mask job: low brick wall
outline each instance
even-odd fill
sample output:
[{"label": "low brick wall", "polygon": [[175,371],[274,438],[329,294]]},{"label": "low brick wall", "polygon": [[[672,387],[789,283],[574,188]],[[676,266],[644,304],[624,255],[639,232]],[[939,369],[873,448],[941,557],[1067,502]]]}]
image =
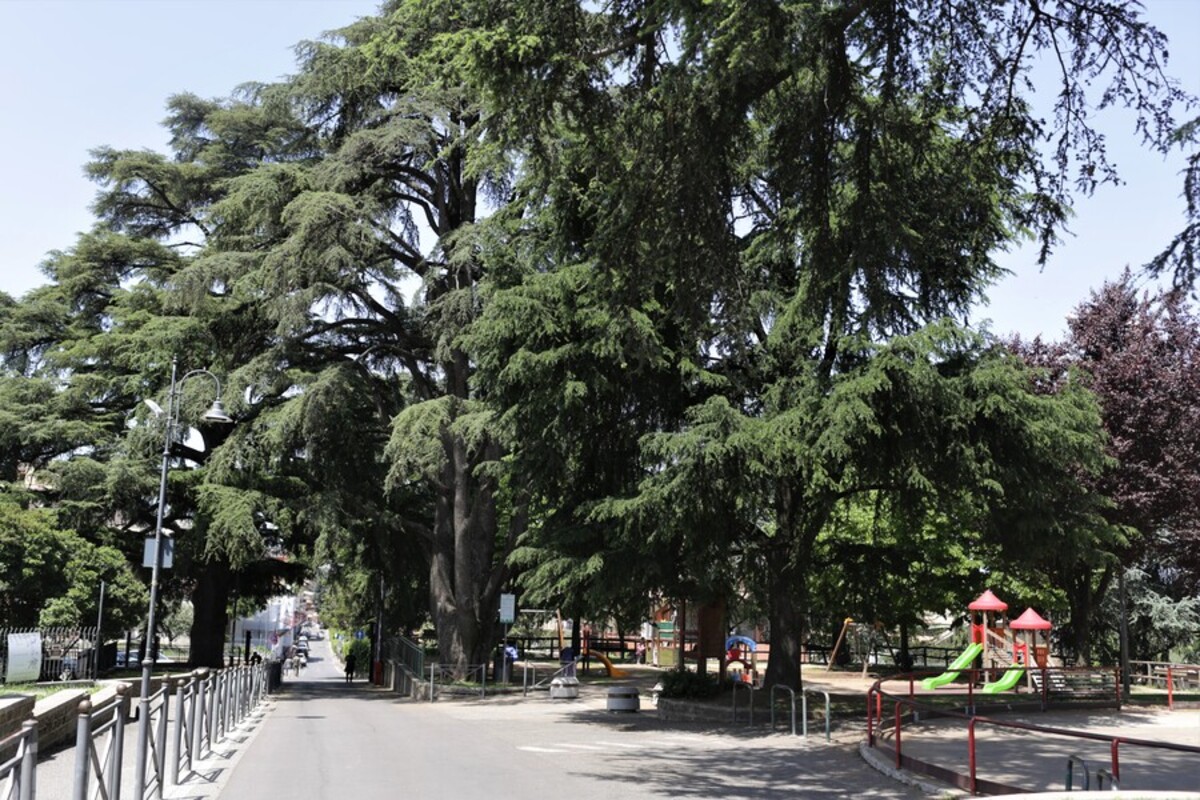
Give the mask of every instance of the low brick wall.
[{"label": "low brick wall", "polygon": [[[0,740],[5,739],[19,731],[23,723],[32,716],[35,703],[35,698],[31,695],[9,694],[0,696]],[[0,748],[0,761],[7,761],[15,752],[15,747]]]},{"label": "low brick wall", "polygon": [[71,689],[57,692],[36,703],[32,713],[38,724],[38,743],[39,751],[52,749],[67,740],[73,741],[75,733],[80,703],[89,698],[89,691],[82,689]]},{"label": "low brick wall", "polygon": [[[85,700],[90,700],[93,708],[109,703],[117,695],[118,687],[124,687],[127,694],[136,699],[140,686],[118,683],[104,686],[93,693],[86,688],[71,688],[61,690],[37,702],[32,695],[10,695],[0,696],[0,739],[6,738],[20,730],[23,723],[32,718],[38,722],[38,746],[40,752],[49,752],[62,745],[74,743],[81,703]],[[16,749],[10,747],[0,749],[0,760],[6,760],[12,756]],[[161,682],[156,679],[153,687],[156,691]]]}]

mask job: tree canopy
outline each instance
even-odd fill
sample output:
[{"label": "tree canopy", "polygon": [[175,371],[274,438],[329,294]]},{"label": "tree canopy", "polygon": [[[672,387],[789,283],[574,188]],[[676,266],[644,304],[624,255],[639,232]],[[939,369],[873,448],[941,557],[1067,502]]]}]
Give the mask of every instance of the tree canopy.
[{"label": "tree canopy", "polygon": [[[196,663],[217,662],[230,595],[259,597],[321,566],[349,616],[385,612],[392,628],[433,621],[442,660],[461,668],[484,661],[496,638],[498,594],[513,587],[574,613],[630,617],[654,595],[715,600],[750,591],[763,601],[772,639],[768,681],[796,685],[802,639],[844,595],[902,625],[991,574],[1030,588],[1041,574],[1094,578],[1093,554],[1118,549],[1132,508],[1104,470],[1103,408],[1072,371],[1030,366],[961,321],[1000,273],[994,255],[1024,236],[1036,238],[1048,263],[1075,196],[1116,178],[1092,110],[1128,105],[1151,146],[1174,146],[1186,97],[1164,71],[1165,36],[1144,23],[1134,3],[957,0],[614,3],[396,0],[324,40],[302,43],[297,75],[275,84],[248,84],[222,100],[180,94],[169,101],[170,154],[98,147],[87,169],[99,185],[96,228],[46,262],[49,285],[0,308],[0,461],[10,482],[32,470],[54,475],[39,495],[83,535],[133,555],[129,534],[147,529],[155,496],[151,454],[163,431],[140,403],[163,395],[171,359],[223,376],[233,428],[198,427],[203,447],[174,443],[168,524],[183,546],[171,592],[195,597]],[[185,419],[211,399],[196,386],[183,395]],[[1032,111],[1037,89],[1057,98],[1049,119]],[[1038,86],[1037,62],[1056,63],[1054,86]],[[891,596],[866,596],[882,580]]]}]

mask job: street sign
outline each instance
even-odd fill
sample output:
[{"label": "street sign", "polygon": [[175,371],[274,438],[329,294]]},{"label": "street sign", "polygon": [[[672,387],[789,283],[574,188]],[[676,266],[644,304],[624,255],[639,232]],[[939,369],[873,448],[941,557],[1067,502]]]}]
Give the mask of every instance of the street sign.
[{"label": "street sign", "polygon": [[[173,558],[174,540],[167,536],[162,536],[163,548],[161,568],[166,569],[172,568]],[[149,568],[153,568],[154,564],[155,548],[155,537],[151,536],[145,539],[144,544],[144,549],[143,566]]]},{"label": "street sign", "polygon": [[512,624],[515,620],[515,594],[505,593],[500,596],[500,609],[499,614],[501,623],[506,624]]}]

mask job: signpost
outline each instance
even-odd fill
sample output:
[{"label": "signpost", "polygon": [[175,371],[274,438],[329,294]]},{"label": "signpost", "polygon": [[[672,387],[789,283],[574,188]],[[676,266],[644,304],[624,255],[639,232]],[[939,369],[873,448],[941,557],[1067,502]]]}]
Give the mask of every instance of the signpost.
[{"label": "signpost", "polygon": [[509,679],[509,664],[507,639],[509,626],[515,621],[515,594],[509,593],[503,593],[500,597],[499,619],[504,626],[504,633],[501,660],[503,680],[507,683]]},{"label": "signpost", "polygon": [[[163,569],[173,568],[174,539],[164,534],[161,538],[162,542],[162,559],[158,566]],[[156,537],[150,536],[144,539],[143,566],[149,568],[153,568],[155,564],[155,553]]]}]

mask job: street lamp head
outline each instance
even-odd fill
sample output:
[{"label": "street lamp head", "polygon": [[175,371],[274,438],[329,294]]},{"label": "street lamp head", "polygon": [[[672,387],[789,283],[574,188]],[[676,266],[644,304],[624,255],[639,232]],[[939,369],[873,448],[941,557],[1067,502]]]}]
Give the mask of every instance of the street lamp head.
[{"label": "street lamp head", "polygon": [[231,424],[234,420],[225,411],[222,401],[218,398],[213,403],[207,412],[200,418],[204,421],[226,424]]}]

